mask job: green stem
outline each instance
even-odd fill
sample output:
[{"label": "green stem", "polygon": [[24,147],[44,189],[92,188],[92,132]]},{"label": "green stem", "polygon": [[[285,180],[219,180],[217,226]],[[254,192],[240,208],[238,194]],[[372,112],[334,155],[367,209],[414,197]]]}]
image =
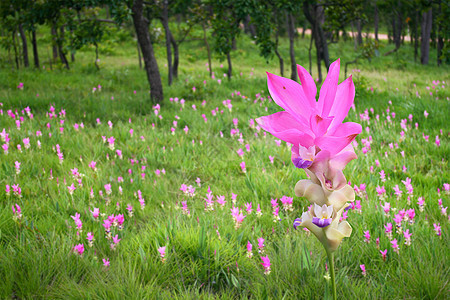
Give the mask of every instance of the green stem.
[{"label": "green stem", "polygon": [[330,272],[331,278],[332,288],[333,300],[337,300],[336,284],[335,279],[334,260],[334,256],[332,252],[328,250],[326,250],[328,258]]}]

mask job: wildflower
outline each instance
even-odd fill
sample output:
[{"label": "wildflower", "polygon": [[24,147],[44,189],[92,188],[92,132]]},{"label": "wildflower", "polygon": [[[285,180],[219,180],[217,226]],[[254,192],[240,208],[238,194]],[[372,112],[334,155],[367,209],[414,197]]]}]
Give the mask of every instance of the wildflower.
[{"label": "wildflower", "polygon": [[246,165],[244,161],[243,160],[240,164],[241,169],[243,173],[246,173]]},{"label": "wildflower", "polygon": [[17,161],[15,161],[16,176],[17,175],[19,175],[21,170],[20,171],[20,167],[21,163]]},{"label": "wildflower", "polygon": [[403,232],[405,240],[405,245],[410,246],[411,244],[411,237],[412,233],[409,232],[409,229],[407,229],[407,230]]},{"label": "wildflower", "polygon": [[264,253],[264,247],[265,247],[264,243],[265,239],[261,237],[262,238],[259,238],[257,239],[258,243],[258,250],[259,248],[258,252],[262,254]]},{"label": "wildflower", "polygon": [[253,256],[252,249],[253,246],[252,245],[250,242],[251,241],[248,241],[247,246],[247,257],[250,258]]},{"label": "wildflower", "polygon": [[391,208],[390,205],[390,204],[391,203],[387,202],[385,203],[383,204],[385,205],[380,205],[384,212],[386,216],[388,216]]},{"label": "wildflower", "polygon": [[256,119],[259,125],[265,130],[271,133],[276,137],[293,145],[292,150],[292,159],[295,166],[301,168],[308,168],[312,163],[313,155],[317,155],[314,150],[316,145],[323,151],[329,151],[331,157],[337,154],[353,141],[357,134],[361,133],[362,129],[360,125],[355,123],[342,123],[350,108],[353,103],[354,95],[354,86],[351,76],[338,86],[338,80],[340,65],[339,59],[330,66],[330,70],[321,90],[318,103],[316,99],[316,86],[310,74],[302,66],[297,66],[297,68],[302,86],[291,80],[268,73],[268,88],[273,100],[285,110],[272,115]]},{"label": "wildflower", "polygon": [[435,222],[433,225],[434,227],[434,231],[435,229],[436,235],[438,235],[440,238],[442,233],[441,231],[441,228],[440,223],[436,224]]},{"label": "wildflower", "polygon": [[387,249],[386,249],[383,251],[380,250],[380,252],[382,255],[383,262],[384,261],[386,261],[387,251]]},{"label": "wildflower", "polygon": [[399,254],[399,249],[400,251],[397,239],[395,239],[391,241],[392,247],[397,254]]},{"label": "wildflower", "polygon": [[93,246],[93,242],[95,239],[92,233],[93,232],[88,232],[87,234],[87,238],[89,247],[92,247]]},{"label": "wildflower", "polygon": [[366,276],[366,271],[365,266],[363,263],[361,266],[360,264],[360,268],[362,272],[363,277],[364,276]]},{"label": "wildflower", "polygon": [[72,250],[74,253],[80,255],[78,256],[82,256],[84,252],[84,244],[77,244],[79,245],[75,245]]},{"label": "wildflower", "polygon": [[103,266],[107,268],[108,266],[109,268],[110,264],[109,258],[104,258],[102,259],[103,263]]},{"label": "wildflower", "polygon": [[365,231],[364,232],[364,242],[369,243],[370,241],[370,236],[371,238],[369,231],[369,230]]},{"label": "wildflower", "polygon": [[392,238],[392,230],[393,228],[392,223],[388,223],[384,226],[385,228],[385,232],[387,236],[391,241]]},{"label": "wildflower", "polygon": [[245,208],[248,214],[251,214],[252,210],[253,211],[252,207],[252,203],[245,203]]},{"label": "wildflower", "polygon": [[257,205],[256,215],[259,217],[263,216],[262,215],[262,210],[261,212],[260,204]]},{"label": "wildflower", "polygon": [[262,262],[263,263],[261,263],[264,268],[264,274],[266,275],[270,274],[271,270],[270,267],[271,265],[270,260],[268,256],[262,256],[261,258]]},{"label": "wildflower", "polygon": [[243,220],[246,216],[243,215],[242,211],[239,210],[239,208],[234,207],[231,209],[231,213],[233,218],[235,222],[235,229],[237,230],[241,225],[243,221]]},{"label": "wildflower", "polygon": [[133,208],[131,204],[128,204],[127,208],[126,208],[128,212],[129,217],[132,217],[133,215]]},{"label": "wildflower", "polygon": [[113,243],[110,244],[110,246],[112,250],[115,250],[115,248],[117,245],[121,240],[120,238],[119,240],[117,233],[113,238]]},{"label": "wildflower", "polygon": [[418,200],[417,205],[418,203],[420,212],[423,212],[424,211],[424,207],[426,203],[425,202],[423,198],[424,197],[419,197]]},{"label": "wildflower", "polygon": [[225,196],[221,195],[223,196],[217,196],[217,202],[221,207],[222,208],[224,207],[226,203],[225,198]]},{"label": "wildflower", "polygon": [[16,203],[14,207],[14,205],[12,206],[13,216],[13,220],[16,221],[21,219],[22,217],[21,210],[20,206]]},{"label": "wildflower", "polygon": [[158,252],[159,252],[162,263],[164,263],[165,262],[166,248],[165,246],[158,248]]},{"label": "wildflower", "polygon": [[280,199],[281,203],[282,201],[283,209],[286,211],[292,211],[293,209],[293,199],[292,197],[282,196]]}]

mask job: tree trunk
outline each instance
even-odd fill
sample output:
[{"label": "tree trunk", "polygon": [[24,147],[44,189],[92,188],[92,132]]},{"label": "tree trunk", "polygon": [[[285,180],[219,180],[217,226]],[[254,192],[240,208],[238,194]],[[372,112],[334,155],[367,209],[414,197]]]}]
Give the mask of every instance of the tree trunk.
[{"label": "tree trunk", "polygon": [[19,31],[22,42],[23,56],[24,64],[25,67],[29,67],[28,47],[26,36],[24,31],[23,28],[22,24],[19,24]]},{"label": "tree trunk", "polygon": [[32,45],[33,51],[34,63],[35,67],[39,69],[40,67],[38,51],[37,44],[36,35],[36,31],[34,28],[32,31]]},{"label": "tree trunk", "polygon": [[211,52],[209,44],[207,38],[206,28],[204,23],[202,22],[203,35],[205,44],[206,46],[208,57],[208,64],[210,76],[210,79],[212,76],[212,67],[211,56]]},{"label": "tree trunk", "polygon": [[423,12],[422,14],[421,31],[421,63],[424,64],[428,64],[429,60],[430,37],[431,33],[432,21],[432,10],[430,7],[427,12]]},{"label": "tree trunk", "polygon": [[415,12],[414,36],[414,61],[417,62],[418,53],[419,43],[418,33],[419,19],[419,11],[417,8]]},{"label": "tree trunk", "polygon": [[172,83],[173,79],[172,56],[171,48],[170,35],[171,35],[168,22],[168,0],[163,0],[163,8],[162,12],[161,21],[165,31],[166,49],[167,56],[168,78],[168,83],[169,87]]},{"label": "tree trunk", "polygon": [[178,74],[179,58],[179,47],[172,33],[170,31],[170,39],[173,49],[174,54],[173,59],[173,67],[172,65],[173,72],[173,76],[174,78],[178,78]]},{"label": "tree trunk", "polygon": [[58,56],[57,39],[57,32],[56,25],[53,25],[51,29],[52,43],[52,49],[53,57],[53,61],[57,61],[56,60]]},{"label": "tree trunk", "polygon": [[290,48],[290,54],[291,70],[291,74],[290,78],[295,81],[297,81],[297,70],[295,58],[294,43],[295,31],[294,24],[292,15],[289,13],[287,13],[287,25],[289,38]]},{"label": "tree trunk", "polygon": [[362,32],[362,26],[361,21],[359,18],[356,22],[357,32],[357,40],[356,38],[358,46],[362,44],[363,43]]},{"label": "tree trunk", "polygon": [[163,89],[160,75],[157,63],[151,42],[148,27],[150,22],[143,15],[143,0],[134,0],[133,4],[131,8],[133,21],[139,43],[141,48],[148,80],[151,89],[150,91],[151,99],[154,103],[158,103],[163,101]]},{"label": "tree trunk", "polygon": [[[437,35],[437,64],[439,67],[442,63],[442,59],[441,58],[442,54],[442,50],[444,46],[443,36],[442,29],[442,20],[439,20],[438,22]],[[440,0],[439,3],[439,15],[442,16],[442,1]]]},{"label": "tree trunk", "polygon": [[230,80],[232,75],[232,65],[230,53],[231,52],[230,50],[227,54],[227,58],[228,66],[227,74],[228,80]]},{"label": "tree trunk", "polygon": [[139,44],[139,42],[137,42],[137,48],[138,56],[139,64],[139,68],[142,69],[142,63],[141,50]]},{"label": "tree trunk", "polygon": [[279,34],[279,27],[277,26],[275,46],[275,50],[274,51],[277,56],[279,60],[280,68],[280,74],[283,78],[284,76],[284,61],[280,54],[278,50]]},{"label": "tree trunk", "polygon": [[16,32],[15,29],[12,33],[13,48],[14,50],[15,60],[16,68],[19,69],[19,59],[17,46],[16,37]]},{"label": "tree trunk", "polygon": [[374,30],[375,40],[378,41],[379,41],[378,35],[379,23],[379,16],[378,9],[376,1],[375,0],[375,4],[374,19]]},{"label": "tree trunk", "polygon": [[63,46],[64,34],[64,26],[61,26],[60,29],[60,35],[57,39],[58,43],[58,51],[60,58],[61,62],[64,64],[67,69],[70,69],[68,60],[63,50]]}]

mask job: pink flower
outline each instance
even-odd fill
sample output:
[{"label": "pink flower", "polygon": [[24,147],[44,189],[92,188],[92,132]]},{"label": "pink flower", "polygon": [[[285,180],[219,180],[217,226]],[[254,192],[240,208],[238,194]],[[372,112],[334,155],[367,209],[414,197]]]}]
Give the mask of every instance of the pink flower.
[{"label": "pink flower", "polygon": [[380,250],[380,253],[382,254],[382,258],[384,262],[386,259],[387,253],[387,249],[383,250],[385,251]]},{"label": "pink flower", "polygon": [[360,264],[360,268],[362,272],[363,277],[364,276],[366,276],[366,271],[365,266],[363,263],[361,266]]},{"label": "pink flower", "polygon": [[243,173],[246,173],[246,165],[244,161],[243,160],[240,164],[241,169]]},{"label": "pink flower", "polygon": [[354,101],[355,89],[351,76],[338,86],[338,81],[340,66],[340,59],[331,64],[328,75],[321,89],[318,102],[315,101],[317,90],[315,83],[310,74],[302,67],[298,65],[297,68],[301,85],[292,80],[267,73],[268,79],[268,88],[273,101],[286,110],[274,114],[256,119],[258,123],[262,128],[278,138],[293,145],[292,150],[292,161],[297,168],[309,168],[317,155],[322,152],[325,157],[333,158],[348,146],[344,155],[339,158],[340,166],[336,169],[342,169],[346,163],[356,157],[350,144],[358,134],[362,132],[362,126],[353,122],[342,123]]},{"label": "pink flower", "polygon": [[82,256],[84,252],[84,244],[79,244],[75,246],[74,246],[72,250],[74,253],[80,255],[78,256]]},{"label": "pink flower", "polygon": [[108,258],[105,259],[105,258],[102,259],[104,267],[109,267],[110,266],[110,262]]},{"label": "pink flower", "polygon": [[397,239],[395,239],[391,241],[392,247],[397,254],[399,254],[399,249],[400,251]]},{"label": "pink flower", "polygon": [[440,223],[437,224],[435,223],[433,224],[434,228],[435,231],[438,236],[441,236],[441,228]]},{"label": "pink flower", "polygon": [[161,247],[157,249],[160,255],[161,259],[163,263],[165,262],[166,248],[164,245],[163,247]]},{"label": "pink flower", "polygon": [[252,249],[253,246],[252,245],[250,242],[251,241],[248,241],[247,246],[247,257],[250,258],[253,256]]},{"label": "pink flower", "polygon": [[97,219],[98,218],[100,213],[99,212],[99,208],[94,208],[94,209],[93,211],[89,211],[91,212],[94,219]]},{"label": "pink flower", "polygon": [[369,243],[370,241],[371,236],[370,235],[369,230],[365,231],[364,232],[364,238],[365,238],[364,242]]},{"label": "pink flower", "polygon": [[264,268],[264,274],[266,275],[270,274],[271,269],[270,268],[271,265],[270,260],[268,256],[263,256],[261,257],[262,263],[261,263]]}]

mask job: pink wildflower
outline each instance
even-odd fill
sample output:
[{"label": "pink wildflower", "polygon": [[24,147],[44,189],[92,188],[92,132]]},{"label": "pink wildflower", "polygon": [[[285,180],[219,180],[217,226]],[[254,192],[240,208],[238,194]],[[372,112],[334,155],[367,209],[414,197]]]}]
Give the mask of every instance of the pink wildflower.
[{"label": "pink wildflower", "polygon": [[270,260],[268,256],[262,256],[261,258],[262,262],[263,263],[261,263],[264,268],[264,274],[266,275],[270,274],[271,270],[270,267],[271,265]]}]

